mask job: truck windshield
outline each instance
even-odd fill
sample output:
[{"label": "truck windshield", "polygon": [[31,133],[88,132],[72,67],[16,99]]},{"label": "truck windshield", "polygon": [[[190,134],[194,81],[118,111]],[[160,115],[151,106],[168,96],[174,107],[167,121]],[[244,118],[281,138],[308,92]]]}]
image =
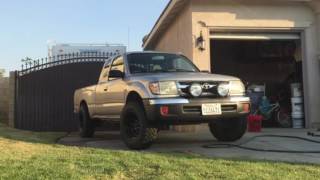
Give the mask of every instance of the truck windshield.
[{"label": "truck windshield", "polygon": [[138,53],[134,54],[129,54],[127,58],[129,67],[130,73],[134,74],[143,73],[153,73],[174,72],[199,72],[199,70],[190,60],[183,56],[179,55],[172,54],[156,53]]}]

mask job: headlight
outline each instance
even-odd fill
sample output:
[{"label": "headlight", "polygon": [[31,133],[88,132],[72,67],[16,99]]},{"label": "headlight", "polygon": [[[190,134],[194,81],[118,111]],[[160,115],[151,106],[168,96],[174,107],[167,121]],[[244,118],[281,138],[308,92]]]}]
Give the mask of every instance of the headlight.
[{"label": "headlight", "polygon": [[152,93],[156,95],[177,95],[178,93],[176,82],[172,81],[169,81],[165,82],[154,82],[149,84],[149,88]]},{"label": "headlight", "polygon": [[227,96],[229,94],[230,88],[230,84],[228,83],[223,83],[219,85],[218,86],[217,90],[219,95],[223,97]]},{"label": "headlight", "polygon": [[245,87],[243,83],[239,80],[240,81],[230,81],[230,95],[237,96],[241,96],[245,94]]},{"label": "headlight", "polygon": [[190,93],[193,97],[199,97],[202,93],[202,89],[201,85],[196,83],[197,84],[192,84],[189,89]]}]

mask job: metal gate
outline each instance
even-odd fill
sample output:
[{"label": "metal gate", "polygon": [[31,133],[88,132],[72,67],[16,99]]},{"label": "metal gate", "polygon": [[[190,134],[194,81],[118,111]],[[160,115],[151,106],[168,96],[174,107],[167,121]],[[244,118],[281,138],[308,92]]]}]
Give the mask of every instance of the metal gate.
[{"label": "metal gate", "polygon": [[64,55],[42,59],[24,64],[21,71],[16,71],[15,104],[15,128],[26,130],[39,131],[73,131],[78,129],[78,121],[73,112],[73,96],[76,89],[95,84],[97,83],[101,69],[105,60],[108,59],[111,54],[101,53],[88,53],[84,54],[72,54]]}]

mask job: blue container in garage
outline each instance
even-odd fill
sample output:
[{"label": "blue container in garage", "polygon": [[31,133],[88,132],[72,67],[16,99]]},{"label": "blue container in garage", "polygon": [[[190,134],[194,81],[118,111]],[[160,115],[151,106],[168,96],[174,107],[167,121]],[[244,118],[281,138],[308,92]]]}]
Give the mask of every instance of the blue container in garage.
[{"label": "blue container in garage", "polygon": [[247,92],[247,96],[250,97],[251,101],[251,112],[254,113],[259,109],[259,106],[261,102],[264,95],[264,92]]}]

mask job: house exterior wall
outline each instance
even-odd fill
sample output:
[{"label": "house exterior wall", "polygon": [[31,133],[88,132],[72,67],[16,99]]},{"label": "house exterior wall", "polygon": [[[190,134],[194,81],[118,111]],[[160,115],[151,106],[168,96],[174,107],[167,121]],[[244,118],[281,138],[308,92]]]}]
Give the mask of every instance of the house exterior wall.
[{"label": "house exterior wall", "polygon": [[[196,48],[193,49],[193,57],[198,63],[203,70],[211,70],[210,61],[210,30],[219,29],[250,29],[254,28],[261,29],[279,29],[283,30],[285,29],[289,30],[293,28],[304,28],[309,26],[314,20],[314,16],[310,8],[300,3],[280,3],[275,4],[269,3],[247,3],[243,2],[239,3],[232,1],[225,0],[221,1],[203,0],[192,0],[191,6],[192,16],[192,30],[194,36],[199,36],[200,31],[202,31],[206,41],[206,51],[200,51]],[[198,23],[199,21],[203,22],[205,26]]]},{"label": "house exterior wall", "polygon": [[[320,98],[310,98],[318,96],[317,92],[320,88],[320,71],[318,57],[318,48],[317,35],[320,29],[318,20],[316,14],[307,4],[300,2],[280,2],[274,3],[268,2],[252,3],[244,3],[246,2],[237,3],[228,0],[220,1],[201,0],[203,1],[192,0],[191,7],[192,14],[193,34],[196,34],[202,31],[207,42],[210,42],[210,31],[225,29],[226,30],[236,29],[242,31],[255,29],[261,31],[279,31],[288,32],[293,30],[302,32],[303,36],[302,39],[304,46],[304,62],[303,64],[304,74],[305,106],[306,111],[307,127],[320,127],[320,120],[318,120],[320,113],[318,109],[320,105]],[[202,51],[202,52],[195,48],[193,50],[193,58],[201,64],[203,70],[205,67],[207,70],[211,70],[210,59],[209,43],[207,43],[207,51]],[[200,21],[204,22],[205,26],[196,23]]]},{"label": "house exterior wall", "polygon": [[305,39],[304,44],[305,53],[304,56],[307,60],[303,69],[305,73],[304,82],[304,88],[306,92],[305,99],[307,99],[306,110],[307,114],[307,118],[309,121],[308,127],[315,128],[320,128],[320,110],[319,112],[320,102],[319,92],[320,86],[320,36],[318,35],[320,31],[320,2],[315,0],[309,3],[309,5],[312,9],[315,15],[315,20],[312,25],[311,25],[305,29],[304,38]]},{"label": "house exterior wall", "polygon": [[175,53],[182,53],[187,56],[187,57],[192,58],[192,32],[191,15],[190,6],[187,6],[175,19],[169,27],[164,33],[161,37],[156,44],[154,49],[160,51],[170,52]]},{"label": "house exterior wall", "polygon": [[[302,36],[303,52],[303,62],[305,101],[305,107],[307,123],[307,128],[320,127],[320,113],[319,109],[320,105],[319,91],[320,87],[320,36],[318,36],[320,29],[320,2],[314,1],[278,1],[273,0],[267,1],[249,1],[244,0],[240,2],[232,0],[190,0],[187,16],[185,10],[175,21],[169,28],[164,36],[159,35],[160,39],[157,44],[155,50],[163,50],[171,52],[179,51],[188,55],[201,70],[211,70],[210,45],[210,31],[227,31],[234,30],[243,31],[282,32],[291,32],[289,31],[301,32]],[[205,40],[205,51],[200,51],[196,46],[196,37],[199,37],[201,31]],[[191,23],[191,33],[188,29],[179,35],[177,24],[183,24],[189,27]],[[188,38],[188,40],[181,40],[182,37]],[[173,44],[169,39],[174,39]],[[191,15],[191,21],[187,20]],[[186,47],[182,51],[181,46]],[[191,36],[191,42],[189,46],[190,41]]]}]

